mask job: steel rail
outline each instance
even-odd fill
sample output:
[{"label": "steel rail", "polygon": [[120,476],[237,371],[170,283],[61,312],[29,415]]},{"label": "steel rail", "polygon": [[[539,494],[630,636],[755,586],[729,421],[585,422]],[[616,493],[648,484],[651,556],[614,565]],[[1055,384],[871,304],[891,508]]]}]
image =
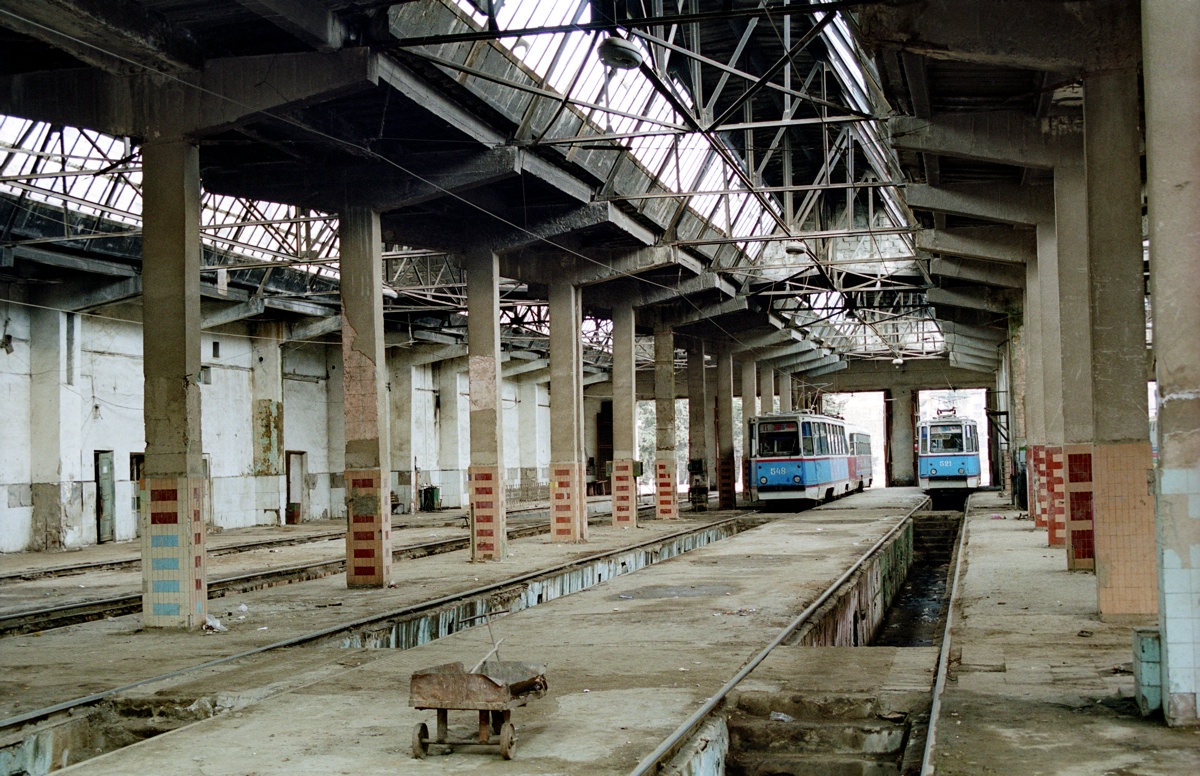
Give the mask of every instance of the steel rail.
[{"label": "steel rail", "polygon": [[325,639],[338,634],[400,617],[407,617],[435,610],[460,601],[500,591],[578,566],[582,566],[613,556],[668,542],[690,534],[703,532],[742,520],[754,512],[744,511],[733,516],[692,526],[640,542],[542,568],[492,583],[379,613],[368,615],[275,642],[140,680],[131,683],[0,720],[0,732],[6,732],[23,725],[44,720],[58,713],[92,705],[122,692],[275,650],[297,646]]},{"label": "steel rail", "polygon": [[939,653],[937,671],[930,710],[925,743],[921,764],[921,776],[933,776],[934,768],[932,761],[936,746],[937,721],[941,710],[941,696],[944,690],[948,671],[951,649],[952,629],[955,623],[955,609],[959,598],[958,587],[962,572],[964,553],[971,509],[971,495],[964,506],[962,522],[955,552],[955,567],[950,592],[946,621]]},{"label": "steel rail", "polygon": [[[109,616],[123,616],[137,612],[142,608],[143,598],[141,592],[0,615],[0,638],[47,630],[92,621]],[[327,560],[283,566],[214,579],[208,584],[208,596],[210,600],[230,595],[272,587],[275,580],[309,581],[341,573],[346,563],[344,556]],[[409,559],[447,553],[470,548],[470,536],[435,540],[393,548],[393,559]],[[538,523],[508,529],[508,538],[517,540],[550,532],[551,523]],[[588,519],[590,523],[603,521],[607,516],[603,513]],[[340,532],[331,535],[321,534],[328,539],[345,535]],[[639,511],[653,508],[642,506]]]},{"label": "steel rail", "polygon": [[786,626],[778,634],[773,640],[748,662],[711,697],[674,731],[652,752],[640,761],[629,776],[645,776],[654,772],[664,759],[674,751],[715,709],[735,687],[739,684],[779,646],[797,630],[859,570],[865,562],[869,559],[909,522],[912,515],[931,501],[925,496],[911,509],[886,533],[817,598]]}]

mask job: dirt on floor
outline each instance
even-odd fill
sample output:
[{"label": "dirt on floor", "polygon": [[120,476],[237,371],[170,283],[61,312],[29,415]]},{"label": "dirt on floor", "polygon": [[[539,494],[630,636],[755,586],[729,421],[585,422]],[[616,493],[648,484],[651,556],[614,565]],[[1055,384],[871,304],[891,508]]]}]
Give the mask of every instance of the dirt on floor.
[{"label": "dirt on floor", "polygon": [[1156,623],[1152,616],[1143,623],[1104,623],[1097,614],[1096,576],[1089,572],[1067,572],[1064,548],[1047,546],[1047,533],[993,492],[976,496],[973,516],[968,522],[968,565],[960,589],[961,605],[954,634],[955,650],[938,729],[936,767],[939,776],[991,774],[1171,775],[1200,773],[1200,729],[1169,729],[1160,718],[1142,718],[1133,697],[1131,627]]}]

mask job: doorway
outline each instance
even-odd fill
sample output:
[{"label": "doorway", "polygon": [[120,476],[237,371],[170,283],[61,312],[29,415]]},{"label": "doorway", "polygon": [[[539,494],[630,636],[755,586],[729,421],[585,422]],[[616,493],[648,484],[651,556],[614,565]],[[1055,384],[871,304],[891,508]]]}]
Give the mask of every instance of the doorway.
[{"label": "doorway", "polygon": [[115,538],[115,475],[113,463],[114,457],[113,451],[94,451],[94,467],[96,490],[96,527],[97,543],[113,542]]},{"label": "doorway", "polygon": [[953,411],[957,416],[975,420],[979,439],[977,446],[980,456],[980,487],[991,487],[990,442],[990,431],[987,414],[987,389],[958,389],[954,390],[938,389],[919,391],[919,418],[935,417],[938,411],[946,412]]},{"label": "doorway", "polygon": [[305,485],[307,470],[306,453],[302,451],[286,451],[286,482],[287,492],[285,516],[285,524],[293,525],[302,522],[306,517],[308,509],[307,489]]}]

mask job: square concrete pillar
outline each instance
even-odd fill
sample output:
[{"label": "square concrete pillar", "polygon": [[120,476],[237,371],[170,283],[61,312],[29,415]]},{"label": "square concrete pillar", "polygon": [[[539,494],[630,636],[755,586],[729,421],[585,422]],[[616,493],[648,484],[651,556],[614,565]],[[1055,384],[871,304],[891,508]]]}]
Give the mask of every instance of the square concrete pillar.
[{"label": "square concrete pillar", "polygon": [[678,519],[678,498],[675,424],[676,420],[675,406],[676,392],[674,354],[674,334],[669,324],[658,322],[655,328],[655,371],[656,435],[655,479],[656,495],[656,514],[659,519]]},{"label": "square concrete pillar", "polygon": [[582,393],[582,346],[581,342],[582,314],[580,292],[570,282],[551,283],[549,294],[550,338],[551,484],[550,488],[553,536],[556,541],[581,542],[587,540],[585,463],[583,456]]},{"label": "square concrete pillar", "polygon": [[754,360],[744,360],[741,365],[741,379],[743,452],[742,463],[743,501],[748,504],[755,500],[756,490],[750,470],[750,460],[753,454],[749,423],[749,419],[758,415],[757,378],[757,366]]},{"label": "square concrete pillar", "polygon": [[1158,611],[1153,497],[1142,486],[1153,469],[1148,420],[1141,203],[1140,119],[1137,72],[1129,70],[1089,76],[1084,81],[1085,156],[1088,196],[1089,261],[1092,310],[1093,449],[1087,452],[1094,475],[1090,506],[1093,535],[1084,532],[1076,543],[1074,530],[1068,530],[1070,556],[1078,567],[1087,563],[1088,543],[1094,547],[1099,613],[1106,619],[1152,615]]},{"label": "square concrete pillar", "polygon": [[783,413],[793,412],[793,384],[792,375],[787,372],[779,372],[778,377],[779,411]]},{"label": "square concrete pillar", "polygon": [[705,371],[705,347],[703,341],[693,338],[687,346],[687,374],[689,398],[689,450],[688,454],[689,488],[689,499],[693,511],[706,511],[708,507],[709,481],[709,460],[712,452],[708,446],[709,413],[708,408],[710,397]]},{"label": "square concrete pillar", "polygon": [[615,303],[613,310],[613,363],[612,372],[613,394],[613,449],[612,502],[613,524],[618,526],[637,527],[637,481],[633,471],[638,455],[635,344],[635,319],[632,301],[625,300]]},{"label": "square concrete pillar", "polygon": [[717,432],[717,473],[718,503],[719,509],[732,509],[736,507],[736,467],[734,453],[733,361],[732,354],[728,349],[721,349],[717,355],[716,398]]},{"label": "square concrete pillar", "polygon": [[468,366],[470,401],[470,460],[468,493],[472,542],[472,560],[502,560],[506,554],[506,490],[503,445],[504,438],[502,416],[500,359],[501,355],[499,281],[499,260],[495,253],[488,251],[465,256],[468,306]]},{"label": "square concrete pillar", "polygon": [[917,485],[915,472],[914,435],[915,406],[914,390],[907,388],[899,388],[886,391],[885,415],[888,427],[888,450],[889,470],[887,473],[889,487]]},{"label": "square concrete pillar", "polygon": [[385,587],[389,584],[392,558],[390,530],[390,435],[382,305],[382,243],[378,213],[366,208],[348,207],[339,213],[340,287],[342,306],[342,373],[345,438],[345,486],[348,519],[346,580],[348,587]]},{"label": "square concrete pillar", "polygon": [[1200,114],[1200,56],[1200,18],[1194,3],[1183,0],[1142,0],[1142,36],[1145,91],[1147,190],[1158,414],[1157,424],[1158,452],[1155,482],[1163,711],[1169,725],[1200,725],[1200,655],[1196,648],[1200,625],[1200,461],[1200,338],[1200,306],[1195,293],[1200,272],[1200,145],[1196,141],[1197,118]]},{"label": "square concrete pillar", "polygon": [[142,538],[143,620],[146,627],[198,628],[207,620],[207,594],[204,517],[208,499],[201,442],[200,359],[200,185],[197,147],[182,140],[149,142],[143,146],[143,317],[147,324],[143,333],[144,415],[146,442],[145,479],[140,483],[141,497],[140,533]]},{"label": "square concrete pillar", "polygon": [[[288,508],[285,472],[282,359],[283,323],[272,322],[256,324],[253,328],[254,335],[251,341],[251,384],[252,418],[254,433],[252,473],[255,481],[256,510],[259,515],[258,522],[269,524],[284,524]],[[293,510],[299,520],[300,503]]]},{"label": "square concrete pillar", "polygon": [[775,388],[776,376],[774,368],[767,364],[759,364],[759,387],[761,414],[765,415],[775,413]]}]

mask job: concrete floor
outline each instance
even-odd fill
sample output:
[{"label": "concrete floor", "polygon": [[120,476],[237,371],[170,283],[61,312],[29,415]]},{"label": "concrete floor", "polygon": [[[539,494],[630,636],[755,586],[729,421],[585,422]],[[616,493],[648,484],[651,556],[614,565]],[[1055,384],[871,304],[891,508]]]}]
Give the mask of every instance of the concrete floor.
[{"label": "concrete floor", "polygon": [[[487,631],[477,628],[407,651],[305,647],[274,653],[132,691],[129,698],[206,699],[227,712],[68,769],[98,774],[162,773],[229,774],[424,773],[625,774],[920,498],[914,489],[876,490],[836,503],[834,511],[790,516],[678,558],[496,621],[504,659],[540,660],[548,665],[549,695],[513,712],[520,738],[515,761],[505,762],[492,751],[462,751],[418,761],[410,757],[412,726],[434,716],[408,708],[408,677],[417,669],[455,660],[472,664],[491,647]],[[980,494],[969,527],[968,559],[951,678],[945,694],[936,764],[939,774],[1200,774],[1200,731],[1172,729],[1137,716],[1133,703],[1129,625],[1102,624],[1095,615],[1095,576],[1065,571],[1061,550],[1045,548],[1045,535],[994,494]],[[552,545],[536,538],[512,542],[513,557],[500,564],[468,564],[462,552],[397,563],[398,588],[384,591],[348,591],[341,576],[215,600],[211,610],[231,625],[229,634],[144,634],[133,616],[0,641],[0,716],[7,716],[380,610],[435,597],[551,563],[633,543],[680,526],[651,521],[633,533],[600,527],[585,546]],[[929,650],[865,649],[839,660],[838,650],[787,647],[753,673],[744,688],[814,692],[919,691],[932,680]],[[468,711],[450,718],[464,735],[476,723]]]}]

